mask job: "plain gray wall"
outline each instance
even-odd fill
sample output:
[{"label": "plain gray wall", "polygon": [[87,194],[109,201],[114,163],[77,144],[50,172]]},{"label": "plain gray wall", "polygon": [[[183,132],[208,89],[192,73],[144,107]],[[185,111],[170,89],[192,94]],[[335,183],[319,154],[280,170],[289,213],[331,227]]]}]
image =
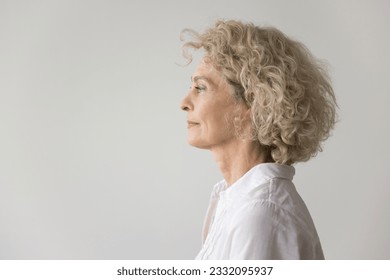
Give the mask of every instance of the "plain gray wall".
[{"label": "plain gray wall", "polygon": [[305,43],[317,57],[328,60],[340,109],[340,119],[333,137],[326,142],[323,153],[309,162],[296,165],[297,174],[294,180],[314,219],[327,259],[390,259],[389,144],[390,97],[389,90],[390,41],[388,29],[390,25],[390,1],[302,1],[205,1],[121,1],[117,0],[95,1],[35,1],[0,1],[0,259],[193,259],[200,249],[202,224],[212,185],[222,178],[209,152],[187,146],[185,114],[179,110],[179,103],[189,88],[193,66],[183,67],[176,65],[184,62],[181,56],[179,34],[183,28],[203,29],[219,18],[237,19],[276,26],[292,37]]}]

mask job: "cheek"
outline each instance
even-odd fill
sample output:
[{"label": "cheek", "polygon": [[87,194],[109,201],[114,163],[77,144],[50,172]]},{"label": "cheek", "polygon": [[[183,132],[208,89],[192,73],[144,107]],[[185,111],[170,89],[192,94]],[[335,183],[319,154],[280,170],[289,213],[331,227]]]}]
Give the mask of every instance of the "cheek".
[{"label": "cheek", "polygon": [[220,113],[222,114],[213,117],[210,121],[206,123],[205,127],[205,131],[211,135],[213,137],[223,138],[229,136],[234,132],[233,127],[231,120],[229,120],[229,115],[225,113]]},{"label": "cheek", "polygon": [[200,119],[201,127],[201,132],[207,135],[212,138],[219,137],[226,137],[235,134],[234,117],[234,108],[231,104],[221,103],[216,104],[203,104],[206,106],[202,106],[202,109],[198,111]]}]

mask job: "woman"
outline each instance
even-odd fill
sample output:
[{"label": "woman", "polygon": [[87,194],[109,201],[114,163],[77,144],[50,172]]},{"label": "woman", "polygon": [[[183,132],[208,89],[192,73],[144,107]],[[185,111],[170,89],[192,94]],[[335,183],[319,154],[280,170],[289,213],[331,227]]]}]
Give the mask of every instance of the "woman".
[{"label": "woman", "polygon": [[330,82],[323,68],[303,45],[290,39],[277,29],[268,27],[264,28],[236,21],[217,21],[215,26],[200,34],[190,30],[184,30],[194,38],[183,45],[185,56],[191,61],[188,49],[203,49],[205,54],[192,77],[192,86],[182,102],[180,107],[187,112],[188,142],[193,146],[211,151],[225,179],[214,186],[203,229],[203,246],[196,259],[324,259],[319,238],[308,210],[292,183],[295,170],[292,165],[309,159],[321,150],[321,142],[327,139],[335,123],[336,101]]}]

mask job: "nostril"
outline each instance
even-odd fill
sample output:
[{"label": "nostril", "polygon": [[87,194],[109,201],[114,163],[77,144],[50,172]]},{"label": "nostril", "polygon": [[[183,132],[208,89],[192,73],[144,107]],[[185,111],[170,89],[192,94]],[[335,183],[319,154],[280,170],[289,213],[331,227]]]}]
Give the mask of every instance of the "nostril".
[{"label": "nostril", "polygon": [[181,102],[180,105],[181,110],[186,111],[190,111],[192,106],[191,101],[189,98],[188,94]]},{"label": "nostril", "polygon": [[190,110],[189,109],[189,106],[187,102],[182,102],[180,105],[181,110],[186,111]]}]

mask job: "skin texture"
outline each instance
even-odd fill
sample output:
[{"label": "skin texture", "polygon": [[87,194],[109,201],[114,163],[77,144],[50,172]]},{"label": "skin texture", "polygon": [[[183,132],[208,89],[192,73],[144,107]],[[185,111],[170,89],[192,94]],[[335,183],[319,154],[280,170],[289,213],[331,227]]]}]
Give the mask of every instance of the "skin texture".
[{"label": "skin texture", "polygon": [[265,161],[260,145],[256,142],[237,136],[234,123],[239,121],[240,127],[240,134],[244,135],[249,133],[251,129],[250,110],[242,101],[236,101],[232,96],[233,89],[207,59],[203,59],[197,67],[191,79],[193,84],[181,103],[181,109],[187,112],[188,143],[194,147],[211,150],[216,161],[228,185],[231,185],[241,177],[254,166]]}]

